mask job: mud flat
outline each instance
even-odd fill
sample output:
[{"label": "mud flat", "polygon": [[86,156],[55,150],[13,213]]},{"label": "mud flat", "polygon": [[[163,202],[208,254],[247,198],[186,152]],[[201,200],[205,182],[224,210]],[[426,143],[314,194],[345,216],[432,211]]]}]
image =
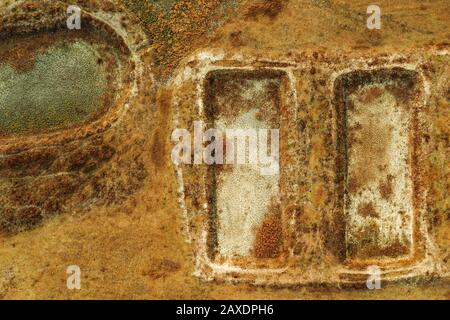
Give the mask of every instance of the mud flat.
[{"label": "mud flat", "polygon": [[413,220],[419,209],[414,208],[413,179],[414,165],[418,162],[413,159],[417,147],[415,143],[417,134],[416,104],[420,97],[415,96],[419,82],[416,72],[401,69],[391,70],[357,71],[341,76],[336,84],[337,101],[343,104],[339,108],[339,116],[342,117],[338,134],[342,136],[338,149],[345,153],[343,167],[337,169],[344,173],[345,194],[343,198],[344,202],[346,254],[346,259],[357,260],[384,258],[398,258],[410,255],[413,249]]},{"label": "mud flat", "polygon": [[117,93],[117,87],[121,85],[119,67],[117,59],[118,51],[114,52],[101,35],[95,38],[96,33],[84,30],[75,35],[71,32],[63,31],[49,33],[40,33],[33,35],[18,35],[2,39],[3,43],[0,53],[2,60],[0,67],[0,103],[1,115],[0,130],[4,135],[18,133],[23,134],[65,128],[93,121],[107,111]]},{"label": "mud flat", "polygon": [[[279,130],[283,73],[266,71],[241,71],[237,70],[231,71],[222,70],[209,73],[206,80],[205,106],[210,126],[224,132],[228,129],[254,130],[257,136],[248,136],[245,152],[245,164],[234,164],[214,165],[208,170],[211,183],[208,189],[212,200],[211,210],[211,243],[215,243],[217,247],[211,248],[211,252],[218,254],[213,259],[219,261],[227,258],[242,257],[276,258],[280,254],[282,235],[281,216],[279,194],[279,174],[263,175],[261,171],[263,164],[249,162],[249,142],[261,141],[259,130],[264,129],[269,130],[274,129]],[[229,142],[235,144],[236,140],[230,141],[228,136],[224,144],[226,153],[230,152]],[[254,151],[260,153],[259,143]],[[235,157],[239,152],[235,146]],[[268,144],[272,142],[266,139]]]}]

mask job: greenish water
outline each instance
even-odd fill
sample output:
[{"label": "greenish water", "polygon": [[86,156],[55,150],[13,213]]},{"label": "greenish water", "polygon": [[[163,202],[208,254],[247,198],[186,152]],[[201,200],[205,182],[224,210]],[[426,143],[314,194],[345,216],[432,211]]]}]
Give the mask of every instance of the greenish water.
[{"label": "greenish water", "polygon": [[33,69],[25,72],[18,71],[12,66],[6,63],[0,64],[0,131],[7,134],[39,131],[70,126],[81,123],[101,107],[101,98],[106,88],[106,75],[101,65],[99,65],[96,50],[89,44],[82,41],[68,43],[60,43],[48,48],[47,52],[36,55]]}]

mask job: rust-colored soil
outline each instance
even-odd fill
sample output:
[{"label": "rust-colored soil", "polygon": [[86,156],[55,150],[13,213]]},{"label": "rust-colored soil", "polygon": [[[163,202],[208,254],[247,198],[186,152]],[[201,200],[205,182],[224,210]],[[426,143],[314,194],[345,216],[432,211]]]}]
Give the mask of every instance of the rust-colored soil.
[{"label": "rust-colored soil", "polygon": [[[263,0],[238,0],[108,1],[82,0],[79,5],[92,11],[124,12],[124,16],[118,20],[128,35],[127,43],[115,44],[127,58],[123,65],[122,93],[107,112],[92,123],[57,132],[51,131],[34,135],[4,136],[0,142],[0,299],[352,299],[450,299],[450,286],[448,274],[438,277],[425,277],[382,283],[382,290],[333,285],[282,287],[215,281],[207,282],[193,275],[195,268],[195,248],[186,241],[186,223],[179,204],[179,185],[171,159],[174,106],[172,85],[179,66],[189,64],[184,59],[198,50],[218,49],[264,59],[265,56],[326,61],[330,57],[380,56],[429,48],[448,51],[450,10],[448,0],[425,2],[417,0],[377,1],[383,12],[383,28],[378,31],[370,31],[365,27],[367,1]],[[308,66],[296,86],[298,97],[298,131],[309,140],[310,150],[296,150],[306,179],[295,186],[301,197],[301,206],[296,203],[284,210],[295,212],[294,231],[302,235],[293,251],[304,256],[301,266],[307,274],[309,265],[321,266],[340,262],[346,251],[342,244],[343,234],[332,230],[345,230],[345,223],[339,212],[333,211],[333,191],[326,187],[330,183],[335,164],[327,155],[331,153],[333,106],[321,98],[328,89],[327,76],[316,66]],[[425,188],[427,196],[423,201],[432,241],[439,244],[438,258],[447,269],[450,265],[450,218],[449,214],[450,168],[449,164],[450,70],[448,56],[434,56],[424,73],[442,86],[430,88],[431,100],[424,114],[428,126],[420,142],[423,149],[420,171],[424,178],[417,183],[418,188]],[[257,233],[254,249],[256,257],[274,259],[282,242],[277,235],[283,231],[274,216],[268,216]],[[32,43],[8,52],[0,48],[0,59],[23,71],[33,68]],[[359,176],[348,183],[349,192],[357,192],[362,180],[376,179],[381,197],[387,201],[391,199],[394,187],[390,176]],[[37,17],[41,11],[56,12],[74,1],[27,1],[23,8],[14,10]],[[81,269],[81,290],[68,290],[66,268],[77,264]],[[8,17],[0,32],[7,32],[21,19],[4,6],[15,1],[3,1],[0,14]],[[199,209],[202,189],[185,189],[188,207]],[[409,250],[401,243],[395,243],[380,254],[397,257]],[[369,202],[359,208],[360,216],[372,218],[380,214]],[[178,91],[182,101],[191,101],[196,88],[187,84]],[[363,104],[379,97],[379,89],[369,89],[361,97]],[[381,152],[387,137],[382,136],[371,144],[371,153]],[[363,254],[369,257],[379,252],[368,246]],[[371,165],[371,159],[364,159],[360,172]],[[363,231],[363,238],[369,240],[378,235]],[[193,226],[201,223],[201,217],[193,216]],[[318,228],[331,231],[321,236]],[[327,253],[330,247],[336,256]]]}]

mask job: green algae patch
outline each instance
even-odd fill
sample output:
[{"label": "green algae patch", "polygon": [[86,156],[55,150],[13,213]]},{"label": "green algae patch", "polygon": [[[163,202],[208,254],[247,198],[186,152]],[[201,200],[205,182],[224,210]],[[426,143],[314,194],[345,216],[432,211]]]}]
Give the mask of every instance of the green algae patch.
[{"label": "green algae patch", "polygon": [[107,82],[106,71],[98,52],[93,45],[81,40],[73,42],[62,42],[51,45],[43,52],[36,53],[31,68],[22,71],[9,62],[0,61],[0,133],[5,134],[11,134],[32,133],[75,126],[88,120],[102,108],[104,95],[107,90]]}]

